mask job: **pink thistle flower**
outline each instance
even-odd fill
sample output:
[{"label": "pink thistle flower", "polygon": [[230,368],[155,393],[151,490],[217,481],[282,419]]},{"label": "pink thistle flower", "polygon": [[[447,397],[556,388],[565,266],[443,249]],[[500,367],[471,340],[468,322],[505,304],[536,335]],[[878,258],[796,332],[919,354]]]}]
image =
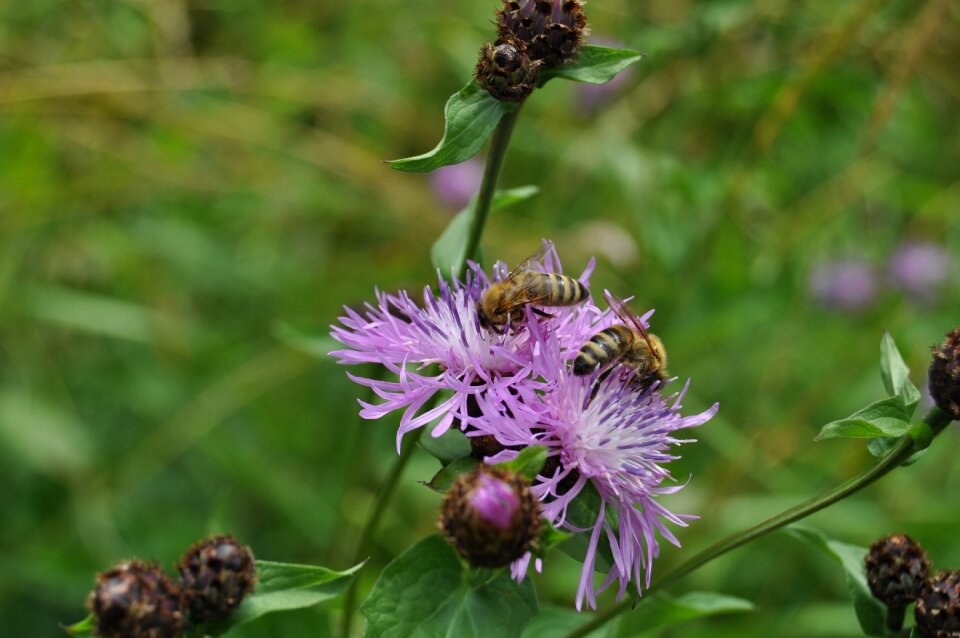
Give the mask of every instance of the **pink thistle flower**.
[{"label": "pink thistle flower", "polygon": [[[361,401],[361,417],[374,420],[396,410],[403,410],[397,436],[398,451],[404,434],[435,421],[431,434],[436,437],[447,431],[457,419],[464,428],[475,418],[468,413],[469,400],[495,386],[501,392],[513,391],[525,397],[543,386],[533,375],[534,359],[529,327],[540,324],[568,348],[579,348],[605,314],[590,301],[576,306],[550,309],[551,319],[534,318],[501,334],[480,327],[475,305],[491,280],[477,265],[473,264],[465,282],[454,280],[451,285],[439,276],[437,295],[428,287],[424,289],[422,306],[416,304],[406,292],[395,294],[376,292],[377,304],[367,303],[360,312],[347,308],[339,326],[331,326],[332,336],[347,348],[329,353],[343,364],[379,363],[398,377],[396,381],[364,378],[347,373],[350,379],[373,390],[384,401],[376,405]],[[544,257],[540,268],[545,272],[563,272],[558,258],[552,246]],[[442,390],[453,391],[452,395],[431,409],[423,410],[428,401]],[[587,285],[594,266],[592,259],[578,280]],[[499,262],[494,268],[494,281],[506,276],[507,268]]]},{"label": "pink thistle flower", "polygon": [[[718,404],[699,414],[684,417],[678,412],[690,381],[681,390],[664,397],[659,387],[639,388],[631,382],[631,371],[620,367],[607,375],[574,376],[568,364],[574,353],[565,352],[561,340],[535,324],[529,324],[533,351],[532,369],[543,380],[543,390],[521,395],[495,384],[477,401],[484,416],[474,421],[475,435],[494,435],[508,449],[487,462],[499,462],[515,456],[517,446],[542,445],[550,451],[546,468],[556,468],[541,475],[531,490],[541,499],[543,516],[555,526],[591,534],[575,601],[580,610],[585,599],[591,608],[596,608],[595,595],[617,580],[621,598],[632,579],[639,593],[641,571],[649,588],[653,562],[660,550],[657,534],[678,547],[680,543],[666,523],[684,527],[694,516],[674,514],[659,503],[658,497],[678,492],[684,484],[670,484],[673,479],[664,465],[678,458],[670,452],[670,447],[691,441],[675,437],[677,431],[702,425],[716,413]],[[566,520],[569,506],[591,484],[601,498],[600,510],[589,528],[581,529]],[[608,541],[615,562],[598,591],[593,588],[593,577],[601,535]],[[522,580],[532,559],[529,553],[512,564],[513,576]]]}]

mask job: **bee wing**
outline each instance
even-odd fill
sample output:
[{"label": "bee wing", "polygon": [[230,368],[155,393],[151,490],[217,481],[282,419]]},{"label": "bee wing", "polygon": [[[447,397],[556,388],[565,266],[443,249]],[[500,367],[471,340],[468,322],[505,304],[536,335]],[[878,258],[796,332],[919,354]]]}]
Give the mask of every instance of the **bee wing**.
[{"label": "bee wing", "polygon": [[549,302],[551,298],[548,291],[538,284],[533,282],[515,286],[507,297],[503,301],[503,305],[506,313],[528,304],[539,304]]},{"label": "bee wing", "polygon": [[621,299],[613,295],[609,291],[605,291],[604,296],[610,308],[618,318],[628,326],[633,328],[646,341],[651,353],[659,360],[659,356],[653,346],[649,338],[649,334],[639,316]]},{"label": "bee wing", "polygon": [[507,276],[504,281],[508,281],[514,278],[523,271],[528,270],[530,265],[540,260],[553,246],[552,242],[545,242],[542,246],[529,256],[520,262]]}]

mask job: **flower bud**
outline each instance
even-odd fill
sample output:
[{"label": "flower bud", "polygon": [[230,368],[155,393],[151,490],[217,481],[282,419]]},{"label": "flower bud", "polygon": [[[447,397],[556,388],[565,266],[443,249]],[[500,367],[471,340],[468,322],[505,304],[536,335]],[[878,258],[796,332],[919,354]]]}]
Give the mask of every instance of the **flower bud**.
[{"label": "flower bud", "polygon": [[519,558],[535,544],[540,534],[540,512],[539,503],[522,476],[504,470],[483,466],[469,474],[461,475],[449,490],[442,505],[438,526],[448,542],[452,544],[459,554],[475,566],[495,568],[504,566]]},{"label": "flower bud", "polygon": [[921,638],[960,638],[960,571],[953,570],[940,572],[928,581],[926,590],[916,601],[915,612],[916,628]]},{"label": "flower bud", "polygon": [[179,638],[183,629],[183,616],[180,606],[180,589],[158,565],[138,560],[134,560],[121,563],[108,570],[97,575],[95,588],[88,597],[87,606],[95,617],[93,634],[107,638]]},{"label": "flower bud", "polygon": [[253,589],[256,579],[255,561],[250,549],[240,543],[232,536],[216,535],[197,543],[187,550],[178,565],[182,583],[184,607],[193,622],[203,622],[224,617],[230,614]]},{"label": "flower bud", "polygon": [[497,99],[503,101],[520,101],[526,98],[536,87],[540,62],[531,60],[513,41],[498,42],[496,46],[484,42],[475,71],[475,77],[479,85]]},{"label": "flower bud", "polygon": [[960,420],[960,327],[945,334],[946,338],[941,345],[932,347],[933,359],[929,369],[929,388],[930,394],[939,408],[956,420]]},{"label": "flower bud", "polygon": [[577,58],[586,30],[586,17],[583,12],[582,2],[578,0],[504,0],[504,8],[497,12],[497,21],[500,41],[512,41],[519,44],[533,61],[541,61],[547,66],[558,66]]},{"label": "flower bud", "polygon": [[923,548],[906,534],[893,534],[879,539],[872,544],[865,560],[867,581],[873,595],[891,608],[904,608],[916,599],[923,590],[930,568],[930,563]]}]

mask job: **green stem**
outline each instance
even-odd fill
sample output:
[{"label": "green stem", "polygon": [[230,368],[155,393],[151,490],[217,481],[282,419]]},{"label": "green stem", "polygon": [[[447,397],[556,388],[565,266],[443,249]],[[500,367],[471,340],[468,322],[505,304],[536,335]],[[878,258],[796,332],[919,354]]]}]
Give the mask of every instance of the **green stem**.
[{"label": "green stem", "polygon": [[[407,465],[422,435],[424,428],[420,427],[408,434],[400,453],[381,485],[374,503],[372,512],[360,534],[356,552],[351,563],[355,565],[365,559],[370,550],[370,544],[391,499],[401,476]],[[358,579],[354,579],[346,593],[342,626],[344,638],[349,638],[353,619],[353,612],[355,607]]]},{"label": "green stem", "polygon": [[513,128],[519,113],[519,107],[514,110],[503,115],[494,132],[491,141],[485,165],[484,172],[479,192],[477,196],[471,224],[464,253],[465,260],[458,269],[458,277],[462,280],[466,274],[467,266],[466,260],[476,260],[477,251],[494,196],[498,179],[504,160]]},{"label": "green stem", "polygon": [[[458,277],[463,280],[467,269],[467,261],[475,258],[496,189],[498,179],[505,157],[511,135],[520,107],[503,115],[493,134],[471,223],[463,262],[458,266]],[[408,436],[408,443],[402,450],[380,488],[370,516],[361,533],[353,563],[357,564],[367,556],[371,542],[402,474],[425,428],[418,428]],[[358,579],[355,579],[347,591],[344,604],[342,624],[342,638],[350,638],[356,600]],[[428,411],[435,404],[435,400],[424,408]]]},{"label": "green stem", "polygon": [[[646,594],[671,586],[695,570],[726,553],[769,533],[813,514],[870,485],[899,466],[922,447],[910,436],[904,436],[896,446],[872,468],[833,489],[785,511],[748,529],[737,532],[717,542],[696,554],[662,577],[655,580],[647,590]],[[595,615],[593,619],[567,634],[564,638],[583,638],[619,615],[634,607],[639,597],[634,595]],[[935,407],[922,419],[936,437],[953,419]]]}]

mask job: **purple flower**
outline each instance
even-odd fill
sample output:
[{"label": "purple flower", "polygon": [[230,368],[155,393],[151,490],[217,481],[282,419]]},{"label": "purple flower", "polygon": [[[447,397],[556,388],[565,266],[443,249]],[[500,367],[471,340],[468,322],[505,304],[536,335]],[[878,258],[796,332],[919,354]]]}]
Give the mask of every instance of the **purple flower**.
[{"label": "purple flower", "polygon": [[931,302],[935,300],[938,290],[949,278],[951,263],[950,256],[944,248],[934,243],[913,241],[903,243],[891,256],[888,263],[889,276],[893,286],[905,292],[916,300],[923,302]]},{"label": "purple flower", "polygon": [[[690,441],[674,437],[677,431],[701,425],[716,413],[718,404],[697,415],[683,417],[678,413],[688,385],[665,398],[656,384],[643,389],[631,382],[631,370],[620,368],[607,375],[574,376],[568,364],[575,352],[565,350],[561,341],[541,326],[529,324],[533,347],[532,371],[544,381],[543,391],[520,394],[495,382],[477,400],[483,416],[475,421],[473,435],[493,435],[507,448],[542,444],[550,450],[546,468],[555,468],[541,475],[532,490],[542,502],[544,517],[556,526],[591,533],[575,602],[580,610],[585,598],[592,609],[596,607],[593,576],[601,535],[609,543],[615,563],[598,591],[618,580],[621,598],[633,579],[639,592],[641,571],[649,587],[653,559],[659,555],[658,534],[676,546],[679,542],[666,523],[684,526],[693,516],[673,514],[658,502],[657,497],[679,491],[684,484],[669,484],[674,480],[663,465],[678,458],[670,453],[670,447]],[[566,520],[569,506],[590,483],[602,500],[597,516],[587,529],[580,529]],[[514,576],[522,580],[532,558],[529,553],[512,565]],[[508,449],[487,462],[500,462],[516,455],[516,451]],[[611,523],[611,513],[618,525]]]},{"label": "purple flower", "polygon": [[[465,282],[456,281],[451,285],[439,277],[437,297],[429,287],[424,289],[422,306],[417,305],[406,293],[388,294],[376,291],[377,305],[367,303],[362,313],[345,307],[346,315],[340,318],[341,326],[332,326],[332,336],[347,348],[329,353],[343,364],[380,363],[397,376],[397,381],[362,378],[348,373],[351,380],[371,388],[384,402],[377,404],[362,403],[361,417],[374,420],[398,409],[404,409],[397,435],[398,451],[403,434],[439,419],[431,434],[438,437],[448,430],[456,418],[464,427],[474,419],[468,413],[469,397],[484,393],[492,385],[503,391],[512,390],[524,396],[543,386],[532,373],[534,361],[529,330],[521,326],[501,334],[480,327],[475,305],[491,279],[474,264]],[[567,348],[579,348],[606,314],[589,301],[577,306],[551,309],[552,319],[534,319],[533,324],[540,322]],[[546,272],[563,272],[558,258],[552,246],[544,258],[541,268]],[[454,392],[433,408],[421,412],[428,400],[442,390]],[[495,280],[503,278],[507,271],[503,263],[494,266]],[[586,285],[593,268],[593,260],[578,279]]]},{"label": "purple flower", "polygon": [[478,480],[477,486],[471,491],[467,497],[471,505],[484,520],[502,530],[506,530],[510,528],[514,515],[519,507],[519,502],[512,487],[503,481],[487,474],[482,474]]},{"label": "purple flower", "polygon": [[439,168],[432,173],[429,178],[432,189],[437,198],[443,203],[457,210],[464,208],[479,189],[481,183],[484,167],[483,161],[477,158],[473,158],[458,164],[450,165]]},{"label": "purple flower", "polygon": [[828,260],[819,263],[810,274],[809,287],[812,296],[825,306],[839,310],[852,311],[863,309],[873,301],[877,290],[876,276],[872,268],[866,263],[857,259]]}]

